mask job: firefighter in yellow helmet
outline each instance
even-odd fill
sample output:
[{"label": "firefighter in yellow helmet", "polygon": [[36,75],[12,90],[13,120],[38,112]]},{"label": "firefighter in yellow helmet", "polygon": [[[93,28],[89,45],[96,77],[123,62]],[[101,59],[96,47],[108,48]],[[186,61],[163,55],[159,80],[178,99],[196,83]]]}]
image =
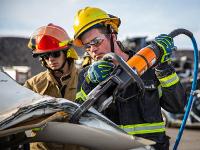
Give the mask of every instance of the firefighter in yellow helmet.
[{"label": "firefighter in yellow helmet", "polygon": [[[33,57],[39,57],[41,62],[43,66],[47,68],[47,70],[38,74],[26,81],[24,86],[42,95],[47,95],[52,96],[58,98],[63,98],[74,101],[76,93],[77,82],[78,76],[78,71],[74,64],[74,60],[78,58],[78,56],[75,50],[67,33],[64,29],[59,26],[52,24],[48,24],[37,29],[32,35],[28,44],[28,45],[32,50]],[[31,143],[30,146],[32,150],[55,150],[53,149],[61,150],[68,149],[77,150],[84,149],[84,148],[74,145],[67,144],[63,145],[64,144],[49,143],[38,142],[34,143]],[[34,134],[38,134],[35,131]]]},{"label": "firefighter in yellow helmet", "polygon": [[[160,149],[165,150],[169,149],[169,138],[165,133],[165,127],[161,113],[161,107],[170,112],[176,113],[183,112],[186,101],[186,94],[173,67],[170,62],[171,58],[171,53],[174,46],[173,39],[165,34],[164,36],[163,34],[155,38],[154,42],[159,46],[159,49],[163,55],[159,64],[155,68],[151,68],[140,77],[144,80],[145,90],[144,96],[142,96],[139,89],[134,81],[125,89],[121,90],[117,97],[115,95],[113,101],[106,110],[102,113],[117,124],[129,134],[138,136],[150,139],[156,142],[154,146],[155,149]],[[79,75],[78,92],[76,96],[76,101],[81,103],[85,101],[89,92],[101,82],[110,76],[115,66],[112,62],[100,59],[109,52],[114,52],[125,61],[128,61],[135,53],[134,51],[126,50],[121,43],[117,39],[118,28],[120,24],[120,20],[117,16],[110,15],[101,9],[93,7],[87,7],[78,11],[75,17],[74,26],[74,43],[78,46],[84,47],[94,61],[90,66],[82,70]]]},{"label": "firefighter in yellow helmet", "polygon": [[[107,29],[107,34],[117,34],[118,32],[118,27],[119,27],[121,23],[120,18],[117,17],[106,13],[106,12],[98,8],[88,7],[87,7],[84,9],[79,10],[75,17],[74,25],[73,26],[75,34],[74,35],[74,42],[76,46],[83,46],[83,44],[80,38],[80,34],[81,35],[89,29],[95,28],[99,28],[102,26],[106,27]],[[113,38],[112,36],[109,38]],[[113,52],[113,49],[112,50]]]}]

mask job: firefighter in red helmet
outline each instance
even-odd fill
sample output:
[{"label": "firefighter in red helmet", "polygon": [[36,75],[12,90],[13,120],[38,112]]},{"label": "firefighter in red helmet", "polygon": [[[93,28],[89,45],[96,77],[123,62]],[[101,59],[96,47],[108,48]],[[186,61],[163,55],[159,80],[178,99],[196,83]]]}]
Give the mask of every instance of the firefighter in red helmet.
[{"label": "firefighter in red helmet", "polygon": [[[32,35],[29,42],[28,47],[32,49],[33,57],[39,57],[41,62],[43,66],[47,68],[47,70],[38,74],[25,82],[25,86],[30,89],[42,95],[47,95],[58,98],[63,98],[74,101],[76,93],[78,70],[74,64],[74,60],[78,58],[78,56],[66,31],[62,28],[56,25],[52,24],[48,24],[47,26],[43,26],[37,29]],[[71,149],[76,150],[80,148],[79,146],[68,144],[62,145],[64,144],[51,143],[47,143],[37,142],[30,145],[32,150],[38,149],[42,150],[57,149],[61,150],[62,149]],[[37,135],[37,132],[32,133]]]},{"label": "firefighter in red helmet", "polygon": [[[70,100],[74,100],[76,91],[77,77],[78,71],[75,66],[74,61],[78,56],[76,52],[71,43],[71,41],[68,35],[64,29],[60,27],[53,24],[49,24],[39,28],[33,33],[31,37],[28,45],[32,50],[33,57],[39,57],[41,62],[43,66],[47,68],[47,70],[38,74],[30,79],[26,81],[25,86],[38,93],[43,94],[49,95],[55,97],[62,97]],[[68,83],[72,86],[67,86]],[[69,92],[67,91],[72,90]]]}]

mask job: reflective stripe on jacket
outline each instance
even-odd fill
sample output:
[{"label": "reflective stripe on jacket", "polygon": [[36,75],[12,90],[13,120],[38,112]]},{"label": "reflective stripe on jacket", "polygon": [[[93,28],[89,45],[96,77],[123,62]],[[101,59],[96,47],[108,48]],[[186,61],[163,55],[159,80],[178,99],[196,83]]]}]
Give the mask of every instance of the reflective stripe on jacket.
[{"label": "reflective stripe on jacket", "polygon": [[[105,110],[102,112],[103,114],[130,134],[135,134],[138,136],[147,138],[155,141],[159,143],[165,143],[166,138],[165,131],[164,123],[162,117],[161,111],[161,107],[171,112],[177,113],[183,111],[186,98],[185,92],[180,82],[175,80],[171,86],[165,87],[161,86],[161,84],[158,79],[153,68],[145,72],[141,77],[144,82],[145,88],[145,93],[143,97],[140,95],[138,87],[136,83],[134,82],[128,86],[126,90],[120,93],[122,97],[126,99],[126,101],[121,101],[116,97],[115,101]],[[85,81],[85,76],[88,68],[85,68],[80,72],[79,77],[77,98],[78,98],[84,101],[88,93],[93,89],[92,85],[88,85]],[[167,76],[163,76],[164,79],[166,79]]]},{"label": "reflective stripe on jacket", "polygon": [[179,81],[179,78],[176,73],[174,73],[166,77],[159,79],[160,82],[162,87],[169,87],[175,84]]},{"label": "reflective stripe on jacket", "polygon": [[158,123],[148,123],[140,124],[128,125],[124,125],[118,126],[121,128],[129,134],[131,135],[142,134],[152,133],[163,132],[165,131],[165,124],[164,122],[160,122]]}]

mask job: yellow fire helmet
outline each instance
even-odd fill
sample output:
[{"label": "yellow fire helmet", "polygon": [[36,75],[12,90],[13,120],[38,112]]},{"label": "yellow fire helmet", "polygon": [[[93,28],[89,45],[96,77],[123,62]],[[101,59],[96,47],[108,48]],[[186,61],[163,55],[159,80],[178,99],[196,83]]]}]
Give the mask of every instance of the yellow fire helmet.
[{"label": "yellow fire helmet", "polygon": [[46,26],[43,26],[39,28],[32,34],[28,44],[28,47],[33,50],[32,51],[33,57],[36,57],[40,55],[40,54],[57,51],[66,50],[66,57],[69,58],[78,59],[78,56],[75,50],[72,46],[72,41],[69,37],[67,33],[64,29],[59,26],[58,26],[51,23]]},{"label": "yellow fire helmet", "polygon": [[111,25],[115,32],[118,32],[118,26],[119,28],[121,21],[120,23],[120,18],[108,14],[103,10],[98,8],[92,7],[86,7],[83,9],[79,10],[75,16],[74,25],[73,24],[74,32],[74,44],[77,46],[82,46],[82,43],[79,37],[82,33],[91,27],[99,23],[101,23],[105,25]]}]

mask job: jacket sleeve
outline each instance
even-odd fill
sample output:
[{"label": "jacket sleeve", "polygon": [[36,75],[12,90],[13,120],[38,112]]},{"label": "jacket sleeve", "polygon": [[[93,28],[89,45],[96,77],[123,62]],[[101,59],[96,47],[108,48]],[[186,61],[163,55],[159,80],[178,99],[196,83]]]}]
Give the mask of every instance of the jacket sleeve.
[{"label": "jacket sleeve", "polygon": [[27,80],[24,84],[23,86],[31,90],[33,90],[33,86],[31,84],[29,80]]},{"label": "jacket sleeve", "polygon": [[160,83],[159,88],[161,92],[160,97],[160,103],[161,107],[168,111],[172,113],[180,113],[184,112],[184,108],[186,104],[187,98],[186,93],[182,85],[178,76],[175,71],[174,67],[170,64],[166,63],[164,64],[158,65],[155,69],[155,73]]},{"label": "jacket sleeve", "polygon": [[89,67],[87,67],[83,69],[80,73],[78,77],[77,91],[76,96],[76,102],[80,103],[84,102],[87,98],[87,96],[90,92],[91,91],[98,85],[87,81],[86,80],[86,74]]}]

